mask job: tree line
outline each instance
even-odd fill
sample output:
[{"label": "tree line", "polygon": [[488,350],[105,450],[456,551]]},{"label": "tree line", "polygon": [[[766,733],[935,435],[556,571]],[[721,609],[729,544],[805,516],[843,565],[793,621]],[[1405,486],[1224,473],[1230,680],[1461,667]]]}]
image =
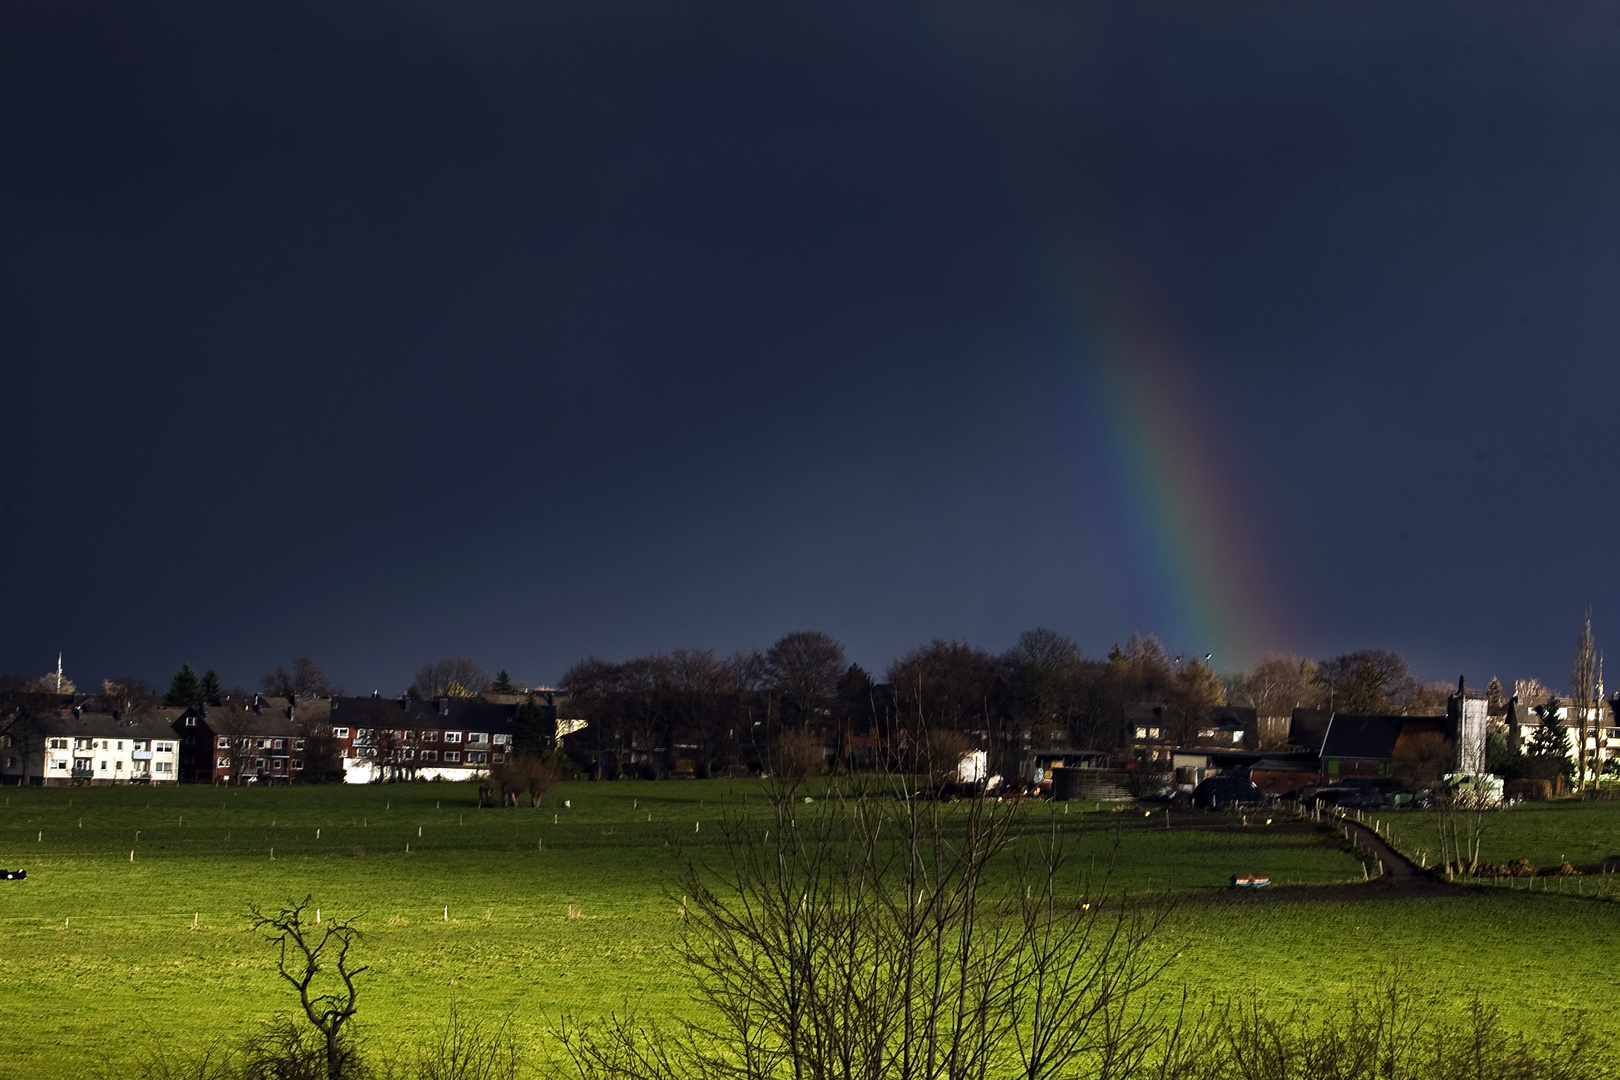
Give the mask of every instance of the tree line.
[{"label": "tree line", "polygon": [[[1166,741],[1189,743],[1210,709],[1228,705],[1253,707],[1260,717],[1285,717],[1301,706],[1353,713],[1442,714],[1447,685],[1420,683],[1399,653],[1371,648],[1316,660],[1269,654],[1247,671],[1216,673],[1205,656],[1175,656],[1154,636],[1134,635],[1102,657],[1087,657],[1076,643],[1056,631],[1040,627],[1021,633],[1011,648],[999,654],[966,642],[935,639],[898,657],[879,673],[852,662],[842,644],[822,631],[787,633],[768,648],[721,655],[712,649],[684,648],[617,661],[590,656],[570,666],[559,682],[565,715],[588,725],[567,741],[577,769],[599,776],[721,775],[766,767],[766,755],[787,734],[831,752],[834,766],[867,767],[947,731],[992,755],[991,768],[1008,775],[1025,747],[1064,747],[1123,753],[1131,746],[1130,704],[1155,703]],[[133,676],[106,680],[89,706],[134,716],[159,705],[194,708],[252,696],[245,687],[222,688],[217,672],[183,664],[162,691]],[[403,693],[412,699],[523,697],[505,670],[492,676],[472,658],[448,657],[422,664]],[[259,679],[259,694],[295,699],[342,696],[343,688],[306,654],[272,667]],[[0,694],[12,716],[75,692],[71,681],[52,673],[36,679],[0,677]],[[1533,680],[1521,680],[1515,690],[1543,702],[1554,697]],[[1500,682],[1491,680],[1493,699],[1503,694]]]},{"label": "tree line", "polygon": [[722,775],[731,770],[761,767],[786,732],[835,750],[835,763],[859,768],[918,743],[930,733],[951,732],[993,755],[992,767],[1005,773],[1016,766],[1015,756],[1032,746],[1124,751],[1132,744],[1128,706],[1139,702],[1160,704],[1168,740],[1190,742],[1210,709],[1226,705],[1252,706],[1260,716],[1289,716],[1296,707],[1329,708],[1342,712],[1427,714],[1445,711],[1445,686],[1420,684],[1403,658],[1387,650],[1364,650],[1315,661],[1295,656],[1269,655],[1248,671],[1219,675],[1204,656],[1172,656],[1156,637],[1135,635],[1102,658],[1088,658],[1074,641],[1048,628],[1022,632],[1013,647],[1000,654],[963,642],[937,639],[902,654],[877,675],[850,661],[842,645],[825,632],[788,633],[764,651],[738,651],[725,658],[708,649],[678,649],[617,662],[591,656],[570,667],[560,681],[568,712],[589,725],[569,742],[571,753],[597,775]]}]

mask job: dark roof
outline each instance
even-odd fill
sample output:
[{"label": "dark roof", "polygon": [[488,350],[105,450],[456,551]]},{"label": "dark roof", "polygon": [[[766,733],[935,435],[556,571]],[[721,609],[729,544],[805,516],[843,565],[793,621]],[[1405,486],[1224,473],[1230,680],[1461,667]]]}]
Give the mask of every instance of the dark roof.
[{"label": "dark roof", "polygon": [[448,698],[432,700],[417,700],[406,698],[345,697],[332,699],[330,722],[347,726],[387,726],[405,729],[430,729],[471,730],[483,732],[514,732],[520,705],[482,701],[476,698]]},{"label": "dark roof", "polygon": [[1296,758],[1288,759],[1271,757],[1259,760],[1250,767],[1254,770],[1297,772],[1308,772],[1313,773],[1319,771],[1319,763],[1316,759],[1304,760]]},{"label": "dark roof", "polygon": [[1321,758],[1363,758],[1384,759],[1393,757],[1396,743],[1404,727],[1412,718],[1395,715],[1370,715],[1334,713],[1329,722],[1320,753]]},{"label": "dark roof", "polygon": [[[120,739],[175,739],[175,733],[162,716],[145,714],[127,719],[113,714],[88,712],[76,713],[71,710],[64,711],[39,717],[39,734],[48,737],[107,738]],[[155,712],[181,714],[185,710],[169,709]]]},{"label": "dark roof", "polygon": [[[228,704],[209,706],[196,711],[210,729],[220,735],[286,737],[299,735],[306,718],[295,713],[295,705],[284,698],[258,698],[258,707],[233,701]],[[297,705],[306,704],[300,700]]]},{"label": "dark roof", "polygon": [[1309,708],[1295,708],[1292,713],[1288,740],[1290,745],[1301,747],[1312,752],[1320,752],[1332,714],[1329,710]]},{"label": "dark roof", "polygon": [[1212,721],[1234,722],[1241,726],[1249,726],[1257,723],[1258,711],[1255,707],[1227,705],[1214,707],[1207,710],[1206,715]]}]

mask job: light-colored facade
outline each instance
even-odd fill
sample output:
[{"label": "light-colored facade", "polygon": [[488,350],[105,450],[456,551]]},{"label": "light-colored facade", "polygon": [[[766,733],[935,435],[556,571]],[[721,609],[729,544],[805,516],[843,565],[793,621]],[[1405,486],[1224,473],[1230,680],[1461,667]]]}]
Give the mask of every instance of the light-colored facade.
[{"label": "light-colored facade", "polygon": [[26,733],[12,731],[0,753],[0,772],[8,782],[54,786],[80,784],[175,783],[178,779],[178,742],[172,730],[158,717],[123,718],[115,714],[84,713],[78,710],[66,710],[38,718]]}]

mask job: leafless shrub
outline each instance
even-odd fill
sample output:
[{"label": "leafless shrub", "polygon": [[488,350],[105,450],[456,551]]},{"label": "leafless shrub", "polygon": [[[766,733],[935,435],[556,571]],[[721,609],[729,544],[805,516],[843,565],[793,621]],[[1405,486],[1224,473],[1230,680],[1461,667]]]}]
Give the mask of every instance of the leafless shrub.
[{"label": "leafless shrub", "polygon": [[415,1073],[416,1080],[515,1080],[520,1070],[520,1058],[517,1047],[504,1020],[492,1028],[476,1017],[469,1017],[453,1004],[436,1041],[417,1053]]},{"label": "leafless shrub", "polygon": [[833,1080],[956,1080],[1013,1075],[1029,1080],[1093,1073],[1122,1078],[1141,1075],[1160,1057],[1167,1032],[1151,988],[1162,966],[1145,947],[1165,911],[1107,903],[1102,884],[1068,871],[1055,819],[1028,837],[1015,838],[1015,810],[986,799],[950,804],[896,782],[886,794],[830,794],[810,807],[792,798],[793,787],[775,786],[765,816],[734,816],[723,823],[723,857],[714,867],[693,861],[680,879],[687,918],[679,952],[694,981],[697,1014],[662,1026],[624,1015],[601,1025],[564,1025],[559,1034],[587,1080]]}]

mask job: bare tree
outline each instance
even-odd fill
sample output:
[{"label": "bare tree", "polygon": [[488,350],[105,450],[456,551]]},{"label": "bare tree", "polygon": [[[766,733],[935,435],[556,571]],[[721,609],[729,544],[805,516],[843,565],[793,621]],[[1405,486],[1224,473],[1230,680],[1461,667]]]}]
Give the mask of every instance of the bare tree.
[{"label": "bare tree", "polygon": [[[350,951],[362,935],[350,919],[333,919],[311,925],[305,921],[315,901],[308,894],[302,902],[268,915],[256,905],[250,906],[251,927],[279,947],[278,972],[298,993],[301,1006],[310,1024],[318,1031],[324,1043],[325,1080],[339,1080],[358,1071],[357,1055],[344,1029],[357,1010],[356,978],[368,969],[364,966],[350,968]],[[329,977],[323,985],[331,985],[332,974],[340,985],[329,992],[318,992],[317,979],[324,973]]]},{"label": "bare tree", "polygon": [[260,678],[261,692],[266,695],[286,697],[290,699],[341,696],[344,691],[332,681],[317,662],[307,655],[301,655],[287,664],[279,664]]},{"label": "bare tree", "polygon": [[[1592,630],[1592,610],[1589,605],[1585,611],[1582,629],[1577,639],[1572,668],[1571,704],[1575,713],[1577,788],[1583,790],[1586,784],[1589,730],[1600,734],[1601,717],[1598,710],[1597,653]],[[1596,777],[1598,764],[1594,760],[1592,772]]]},{"label": "bare tree", "polygon": [[1476,787],[1448,791],[1436,798],[1434,806],[1443,862],[1449,876],[1453,868],[1466,875],[1472,875],[1479,865],[1483,838],[1494,820],[1490,816],[1497,806],[1489,795]]},{"label": "bare tree", "polygon": [[1021,633],[1015,644],[1001,659],[1009,688],[1014,719],[1021,736],[1048,741],[1067,727],[1068,716],[1077,708],[1079,682],[1082,676],[1081,650],[1072,640],[1052,630],[1037,628]]},{"label": "bare tree", "polygon": [[151,686],[141,679],[132,675],[103,680],[101,689],[102,705],[108,711],[126,717],[133,717],[145,714],[158,705],[162,699]]},{"label": "bare tree", "polygon": [[1394,652],[1380,649],[1369,649],[1340,655],[1321,661],[1317,666],[1317,678],[1326,690],[1328,708],[1345,713],[1386,713],[1403,714],[1408,712],[1421,689],[1404,659]]},{"label": "bare tree", "polygon": [[598,1027],[564,1026],[564,1041],[586,1080],[1049,1080],[1071,1076],[1133,1077],[1173,1040],[1154,1010],[1161,1002],[1150,988],[1170,956],[1154,957],[1144,948],[1164,913],[1107,903],[1100,883],[1067,873],[1057,818],[1046,818],[1014,847],[1017,811],[988,799],[953,803],[894,782],[874,787],[838,790],[808,807],[790,782],[771,787],[763,815],[731,817],[722,827],[724,860],[690,862],[680,881],[686,919],[679,953],[694,977],[698,1014],[664,1029],[622,1018]]},{"label": "bare tree", "polygon": [[1392,765],[1393,774],[1413,788],[1419,790],[1430,786],[1444,774],[1454,759],[1454,751],[1452,742],[1439,732],[1423,732],[1403,741],[1396,748]]},{"label": "bare tree", "polygon": [[1240,679],[1233,698],[1235,703],[1254,707],[1260,717],[1289,717],[1295,708],[1318,707],[1322,697],[1322,688],[1316,677],[1316,665],[1307,659],[1296,656],[1269,654],[1258,661],[1252,670]]},{"label": "bare tree", "polygon": [[488,673],[474,661],[465,657],[447,657],[423,665],[418,671],[408,691],[414,697],[422,699],[434,699],[442,697],[472,697],[482,693],[492,684]]},{"label": "bare tree", "polygon": [[802,631],[788,634],[779,639],[764,655],[764,671],[769,687],[781,700],[792,721],[802,723],[817,716],[837,691],[838,683],[847,668],[847,661],[843,647],[829,635],[818,631]]}]

